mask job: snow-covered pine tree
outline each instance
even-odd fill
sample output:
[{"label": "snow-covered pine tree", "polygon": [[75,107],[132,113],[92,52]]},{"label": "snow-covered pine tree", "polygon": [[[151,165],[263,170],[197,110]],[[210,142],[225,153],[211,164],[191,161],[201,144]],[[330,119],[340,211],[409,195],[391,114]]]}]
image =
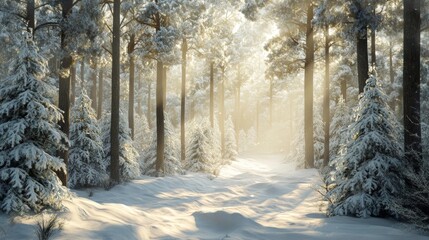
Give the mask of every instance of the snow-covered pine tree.
[{"label": "snow-covered pine tree", "polygon": [[68,168],[69,177],[68,181],[71,188],[101,186],[106,183],[108,176],[106,171],[107,163],[103,151],[103,143],[101,139],[101,132],[99,128],[94,109],[91,106],[91,100],[88,96],[84,89],[76,101],[72,111],[70,134],[70,141],[71,145],[69,153],[70,154]]},{"label": "snow-covered pine tree", "polygon": [[135,137],[134,140],[135,146],[140,153],[141,156],[145,148],[147,148],[150,142],[151,136],[151,135],[147,119],[145,115],[141,115],[136,115],[135,133]]},{"label": "snow-covered pine tree", "polygon": [[337,158],[340,152],[340,149],[346,145],[348,141],[348,137],[350,136],[348,132],[348,127],[351,121],[350,112],[346,104],[344,99],[341,94],[335,109],[334,115],[331,121],[330,126],[330,162]]},{"label": "snow-covered pine tree", "polygon": [[185,169],[194,172],[198,172],[215,173],[217,170],[218,163],[220,160],[220,152],[213,148],[214,142],[214,135],[209,122],[207,119],[200,119],[193,122],[190,128],[190,136],[188,140],[186,152],[186,158]]},{"label": "snow-covered pine tree", "polygon": [[65,168],[63,160],[54,155],[56,151],[66,149],[68,142],[67,138],[59,129],[57,123],[62,117],[60,110],[55,106],[49,93],[52,86],[45,82],[46,72],[46,60],[38,54],[38,50],[28,33],[23,35],[18,54],[13,62],[11,74],[0,82],[0,197],[0,209],[7,213],[15,212],[20,213],[31,211],[38,212],[47,207],[57,208],[61,206],[61,201],[68,195],[67,190],[63,187],[55,172]]},{"label": "snow-covered pine tree", "polygon": [[226,130],[225,139],[225,152],[223,158],[229,163],[233,160],[235,160],[238,154],[237,151],[237,144],[235,136],[235,131],[233,122],[231,116],[229,116],[226,122],[226,127],[225,125]]},{"label": "snow-covered pine tree", "polygon": [[319,103],[314,105],[313,119],[314,123],[313,125],[314,139],[313,144],[314,142],[314,154],[315,166],[316,168],[320,168],[323,164],[324,146],[324,124],[322,116],[322,107]]},{"label": "snow-covered pine tree", "polygon": [[328,196],[331,201],[328,208],[328,215],[350,215],[360,217],[395,215],[395,207],[398,194],[403,186],[402,178],[402,173],[404,165],[401,161],[403,153],[400,135],[400,125],[385,101],[386,97],[377,84],[375,76],[371,75],[367,81],[364,92],[361,96],[356,112],[355,122],[351,126],[351,139],[347,146],[346,152],[341,155],[335,170],[338,172],[334,188],[328,192]]},{"label": "snow-covered pine tree", "polygon": [[[131,138],[131,133],[128,127],[128,123],[123,112],[121,110],[120,115],[119,142],[119,151],[120,157],[119,161],[120,173],[120,177],[122,181],[128,181],[137,178],[140,174],[140,169],[138,161],[138,153],[134,146],[133,142]],[[105,113],[101,124],[102,138],[104,149],[104,157],[107,164],[107,168],[109,173],[110,161],[111,163],[110,156],[110,113]]]},{"label": "snow-covered pine tree", "polygon": [[156,161],[157,145],[156,132],[153,133],[152,138],[151,144],[143,157],[143,161],[141,163],[141,169],[143,174],[151,176],[160,176],[180,174],[184,173],[182,165],[184,164],[180,160],[180,146],[179,137],[174,128],[167,114],[166,113],[165,124],[165,137],[164,160],[164,171],[160,173],[156,172]]}]

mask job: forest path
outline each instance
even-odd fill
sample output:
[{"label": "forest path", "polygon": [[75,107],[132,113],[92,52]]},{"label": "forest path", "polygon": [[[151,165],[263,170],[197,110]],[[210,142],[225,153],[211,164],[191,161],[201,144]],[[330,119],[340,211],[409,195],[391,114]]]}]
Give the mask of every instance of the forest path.
[{"label": "forest path", "polygon": [[[161,178],[146,177],[116,186],[108,191],[101,189],[93,190],[90,197],[88,191],[75,191],[77,196],[65,203],[68,210],[60,216],[65,226],[54,239],[110,239],[114,240],[155,239],[247,239],[273,240],[296,239],[428,239],[427,237],[404,231],[404,227],[396,222],[382,219],[361,219],[346,217],[327,218],[319,209],[320,197],[315,190],[320,178],[316,170],[295,170],[294,163],[285,163],[283,155],[250,154],[241,156],[230,165],[224,167],[217,178],[213,178],[205,174],[191,173],[186,175]],[[19,219],[7,229],[6,239],[34,239],[33,225],[34,219]],[[7,220],[0,215],[0,224],[7,223]]]}]

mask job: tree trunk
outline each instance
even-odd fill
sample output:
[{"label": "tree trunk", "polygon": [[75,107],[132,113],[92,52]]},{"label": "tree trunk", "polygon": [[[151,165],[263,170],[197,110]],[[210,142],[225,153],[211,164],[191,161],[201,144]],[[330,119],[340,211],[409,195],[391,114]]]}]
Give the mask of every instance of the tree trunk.
[{"label": "tree trunk", "polygon": [[27,0],[26,11],[26,16],[28,23],[27,27],[27,31],[32,34],[33,38],[34,37],[35,23],[35,0]]},{"label": "tree trunk", "polygon": [[238,83],[236,91],[237,91],[236,96],[236,111],[235,130],[235,135],[236,139],[237,149],[241,149],[239,147],[240,142],[239,141],[240,121],[241,113],[241,77],[239,73]]},{"label": "tree trunk", "polygon": [[157,141],[157,149],[156,170],[159,177],[164,171],[164,150],[165,146],[164,139],[165,135],[164,122],[164,98],[163,79],[163,75],[164,67],[162,62],[158,60],[157,65],[157,73],[156,96],[156,111]]},{"label": "tree trunk", "polygon": [[111,122],[111,152],[110,175],[110,180],[112,185],[116,184],[120,182],[119,159],[120,155],[119,148],[120,145],[119,140],[119,129],[120,121],[119,123],[120,113],[120,10],[121,0],[114,0],[113,15],[113,32],[112,55],[112,85]]},{"label": "tree trunk", "polygon": [[148,125],[149,129],[152,129],[152,111],[151,94],[152,86],[151,82],[148,83],[148,87],[147,104],[147,117]]},{"label": "tree trunk", "polygon": [[163,107],[164,111],[166,110],[167,98],[167,66],[163,64],[164,67],[162,71],[162,79],[163,95]]},{"label": "tree trunk", "polygon": [[357,35],[357,61],[358,75],[358,79],[359,93],[363,93],[366,82],[369,76],[368,75],[368,50],[367,33],[367,29],[365,26]]},{"label": "tree trunk", "polygon": [[98,93],[98,100],[97,115],[97,119],[101,119],[102,115],[103,104],[104,98],[104,75],[103,70],[101,67],[99,70],[99,76]]},{"label": "tree trunk", "polygon": [[76,85],[77,77],[76,64],[74,63],[73,62],[70,69],[71,79],[71,105],[74,105],[76,97]]},{"label": "tree trunk", "polygon": [[98,67],[98,63],[96,58],[94,58],[94,63],[92,74],[92,84],[90,93],[91,97],[92,103],[91,105],[94,110],[97,110],[97,79]]},{"label": "tree trunk", "polygon": [[225,94],[225,68],[223,65],[221,68],[222,74],[222,78],[220,82],[220,86],[219,91],[220,95],[219,100],[219,125],[221,133],[221,148],[222,156],[224,156],[225,152],[225,100],[224,102]]},{"label": "tree trunk", "polygon": [[403,89],[404,130],[404,146],[406,157],[416,170],[420,169],[419,163],[420,164],[422,156],[420,106],[420,23],[421,25],[420,13],[421,5],[419,0],[404,0],[404,48]]},{"label": "tree trunk", "polygon": [[83,56],[81,61],[80,76],[80,81],[81,91],[84,86],[85,80],[85,78],[84,80],[85,76],[85,59]]},{"label": "tree trunk", "polygon": [[[70,87],[71,83],[70,74],[70,69],[73,60],[70,54],[67,50],[67,45],[65,31],[61,29],[61,48],[64,52],[62,56],[61,63],[61,72],[65,74],[59,74],[59,107],[63,112],[63,119],[59,123],[61,130],[69,137],[70,115]],[[63,19],[66,19],[71,11],[73,6],[73,0],[63,0],[61,3],[62,11],[62,15]],[[66,171],[58,171],[57,174],[63,185],[67,187],[67,176]],[[59,156],[63,161],[67,169],[68,161],[68,149],[59,152]]]},{"label": "tree trunk", "polygon": [[188,49],[187,42],[186,38],[183,38],[182,47],[182,75],[181,96],[181,160],[185,162],[185,153],[186,149],[185,142],[185,123],[186,93],[186,77],[187,57],[187,53]]},{"label": "tree trunk", "polygon": [[212,61],[210,64],[210,117],[211,127],[214,128],[214,64]]},{"label": "tree trunk", "polygon": [[307,21],[306,44],[305,73],[304,92],[305,97],[304,102],[304,121],[305,127],[304,131],[305,139],[305,152],[306,168],[314,168],[314,153],[313,122],[313,89],[314,55],[314,45],[312,20],[313,18],[313,5],[309,3],[307,14]]},{"label": "tree trunk", "polygon": [[341,93],[345,102],[346,102],[347,96],[347,83],[346,79],[342,79],[341,82]]},{"label": "tree trunk", "polygon": [[141,116],[143,115],[142,106],[142,96],[141,92],[143,91],[143,81],[141,77],[141,72],[138,68],[137,70],[137,74],[138,90],[139,95],[138,93],[137,106],[137,113],[140,117]]},{"label": "tree trunk", "polygon": [[130,37],[130,40],[128,45],[129,65],[129,89],[128,118],[129,127],[131,131],[131,138],[134,139],[134,96],[135,76],[135,63],[133,54],[135,47],[135,36],[133,33]]},{"label": "tree trunk", "polygon": [[329,153],[330,147],[329,142],[330,144],[330,45],[329,26],[327,23],[325,26],[325,75],[324,90],[323,109],[324,131],[324,157],[323,166],[328,166],[330,157]]},{"label": "tree trunk", "polygon": [[374,67],[376,66],[376,31],[375,29],[371,29],[371,66]]}]

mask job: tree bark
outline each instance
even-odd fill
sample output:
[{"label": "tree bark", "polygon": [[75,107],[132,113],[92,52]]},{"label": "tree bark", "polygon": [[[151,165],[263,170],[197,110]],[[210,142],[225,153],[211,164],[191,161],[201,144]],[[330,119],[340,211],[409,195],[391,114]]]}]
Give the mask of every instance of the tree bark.
[{"label": "tree bark", "polygon": [[359,93],[363,93],[366,82],[369,76],[368,75],[368,50],[367,33],[367,29],[365,26],[357,35],[357,61],[358,75],[358,79]]},{"label": "tree bark", "polygon": [[324,33],[325,31],[325,77],[324,88],[323,109],[324,131],[324,155],[323,166],[328,166],[330,157],[329,153],[330,147],[329,142],[330,144],[330,40],[329,31],[329,27],[326,23]]},{"label": "tree bark", "polygon": [[341,93],[345,102],[346,102],[347,96],[347,83],[346,79],[342,79],[341,82]]},{"label": "tree bark", "polygon": [[35,23],[35,0],[27,0],[26,11],[26,16],[28,23],[27,27],[27,31],[34,37]]},{"label": "tree bark", "polygon": [[76,64],[74,63],[73,62],[70,69],[71,79],[71,105],[74,105],[76,97],[76,85],[77,77]]},{"label": "tree bark", "polygon": [[104,96],[104,73],[102,68],[100,68],[99,71],[99,76],[98,93],[98,100],[97,115],[97,119],[101,119],[102,115],[103,106]]},{"label": "tree bark", "polygon": [[133,33],[130,37],[130,40],[128,45],[129,65],[129,93],[128,114],[128,119],[129,127],[131,131],[131,138],[134,139],[134,96],[135,76],[135,63],[133,54],[135,47],[135,36]]},{"label": "tree bark", "polygon": [[304,92],[304,113],[304,121],[305,127],[304,131],[305,139],[305,152],[306,168],[314,168],[314,157],[313,118],[313,85],[314,63],[314,45],[312,20],[313,18],[313,6],[310,2],[307,11],[307,21],[306,44],[305,73]]},{"label": "tree bark", "polygon": [[214,64],[212,61],[210,64],[210,119],[211,127],[214,128]]},{"label": "tree bark", "polygon": [[92,84],[90,93],[91,97],[92,103],[91,105],[94,110],[97,110],[97,79],[98,67],[98,63],[96,58],[94,58],[93,61],[94,61],[93,65],[92,78]]},{"label": "tree bark", "polygon": [[165,135],[164,122],[164,98],[163,79],[163,75],[164,67],[162,62],[158,60],[157,65],[157,73],[156,96],[156,112],[157,118],[156,116],[157,136],[157,149],[156,170],[159,177],[164,171],[164,150],[165,146],[164,139]]},{"label": "tree bark", "polygon": [[167,66],[164,64],[163,64],[162,77],[163,94],[163,107],[164,111],[166,110],[167,98]]},{"label": "tree bark", "polygon": [[147,104],[147,117],[148,125],[149,129],[152,129],[152,108],[151,95],[152,86],[151,82],[148,83],[148,87]]},{"label": "tree bark", "polygon": [[114,0],[113,15],[113,32],[112,55],[112,87],[111,120],[111,155],[110,172],[110,176],[111,186],[120,182],[119,159],[120,155],[119,148],[120,145],[119,140],[119,129],[120,121],[119,123],[120,113],[120,10],[121,0]]},{"label": "tree bark", "polygon": [[371,66],[375,67],[376,65],[376,31],[375,29],[371,29]]},{"label": "tree bark", "polygon": [[[61,49],[63,53],[61,61],[61,72],[59,76],[59,107],[63,112],[63,119],[59,123],[60,128],[64,132],[66,136],[69,136],[70,116],[70,87],[71,83],[70,74],[70,70],[73,60],[67,48],[66,34],[63,28],[61,31]],[[73,0],[64,0],[61,2],[62,12],[62,16],[65,20],[71,11],[73,6]],[[57,174],[63,185],[67,187],[67,176],[66,171],[58,171]],[[63,160],[67,169],[68,161],[68,149],[59,152],[59,157]]]},{"label": "tree bark", "polygon": [[412,164],[415,170],[419,170],[422,156],[420,106],[420,29],[421,21],[420,17],[421,1],[417,0],[404,0],[404,45],[403,92],[404,127],[404,147],[407,160]]},{"label": "tree bark", "polygon": [[81,61],[80,76],[80,81],[81,91],[83,87],[84,87],[85,79],[85,59],[83,56]]},{"label": "tree bark", "polygon": [[186,75],[187,59],[187,55],[188,47],[186,38],[183,38],[182,47],[182,75],[181,96],[181,160],[185,162],[185,153],[186,149],[185,142],[185,126],[186,96]]}]

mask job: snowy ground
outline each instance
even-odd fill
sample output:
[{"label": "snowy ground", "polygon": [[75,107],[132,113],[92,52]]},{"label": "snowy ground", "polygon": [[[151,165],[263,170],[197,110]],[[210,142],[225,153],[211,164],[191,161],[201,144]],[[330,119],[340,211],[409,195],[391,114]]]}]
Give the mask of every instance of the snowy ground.
[{"label": "snowy ground", "polygon": [[[282,157],[278,155],[251,155],[243,156],[231,165],[223,168],[218,178],[212,178],[202,174],[190,174],[182,176],[159,178],[144,177],[138,180],[115,187],[109,191],[95,190],[90,198],[88,192],[76,190],[77,197],[64,203],[69,210],[61,215],[64,225],[63,230],[55,235],[54,239],[110,239],[114,240],[153,239],[259,239],[263,240],[288,239],[390,239],[429,239],[429,237],[407,231],[406,227],[394,221],[373,218],[363,219],[344,217],[326,218],[320,210],[319,195],[313,190],[320,178],[315,170],[303,170],[295,171],[293,165],[282,163]],[[7,235],[0,233],[0,239],[34,239],[34,227],[35,217],[17,218],[12,222],[4,215],[0,215],[0,226]]]}]

